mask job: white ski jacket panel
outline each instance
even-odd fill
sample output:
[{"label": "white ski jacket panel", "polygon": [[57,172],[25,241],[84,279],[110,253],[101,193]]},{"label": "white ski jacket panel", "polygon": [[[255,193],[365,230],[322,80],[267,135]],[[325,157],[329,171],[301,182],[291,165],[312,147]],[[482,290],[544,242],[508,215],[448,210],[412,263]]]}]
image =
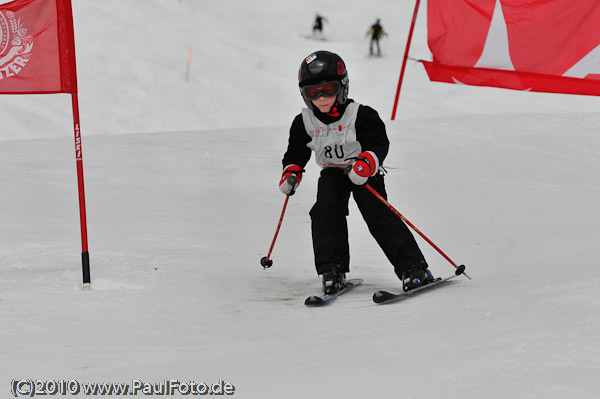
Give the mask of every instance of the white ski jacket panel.
[{"label": "white ski jacket panel", "polygon": [[331,167],[343,169],[353,161],[347,158],[358,156],[361,151],[361,145],[357,140],[355,124],[359,106],[357,103],[350,103],[346,108],[344,113],[338,121],[327,124],[319,120],[312,111],[306,108],[302,109],[302,118],[306,132],[311,139],[306,146],[315,152],[315,160],[318,165],[323,168]]}]

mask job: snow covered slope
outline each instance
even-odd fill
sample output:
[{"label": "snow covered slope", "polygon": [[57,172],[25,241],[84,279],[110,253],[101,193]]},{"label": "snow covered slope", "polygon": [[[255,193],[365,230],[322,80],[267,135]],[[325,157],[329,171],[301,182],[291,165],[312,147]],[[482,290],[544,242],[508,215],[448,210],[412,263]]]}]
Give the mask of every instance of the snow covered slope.
[{"label": "snow covered slope", "polygon": [[[211,384],[221,379],[235,386],[234,398],[596,398],[600,348],[600,285],[599,258],[600,148],[598,98],[526,93],[428,83],[421,66],[409,64],[397,122],[388,121],[414,2],[377,0],[367,3],[294,1],[74,0],[92,279],[93,290],[82,291],[76,179],[68,96],[3,96],[0,140],[0,388],[7,397],[14,378],[130,383],[135,380],[158,384],[166,379]],[[348,63],[352,97],[379,110],[388,127],[392,148],[386,161],[389,201],[458,263],[466,263],[472,282],[462,278],[446,287],[386,307],[371,302],[373,291],[400,287],[392,269],[367,230],[355,206],[350,209],[352,276],[366,282],[329,308],[309,309],[302,304],[306,296],[319,292],[320,282],[313,269],[308,212],[314,200],[318,170],[311,161],[297,194],[291,198],[273,254],[274,267],[263,271],[258,261],[268,250],[284,200],[277,187],[289,124],[302,105],[295,82],[298,65],[304,56],[320,47],[339,52]],[[378,16],[389,33],[381,59],[368,58],[365,31]],[[325,42],[304,39],[316,11],[328,17]],[[420,239],[435,275],[451,274],[453,267]],[[425,10],[422,6],[412,56],[426,59]],[[183,79],[188,46],[193,48],[190,82]]]}]

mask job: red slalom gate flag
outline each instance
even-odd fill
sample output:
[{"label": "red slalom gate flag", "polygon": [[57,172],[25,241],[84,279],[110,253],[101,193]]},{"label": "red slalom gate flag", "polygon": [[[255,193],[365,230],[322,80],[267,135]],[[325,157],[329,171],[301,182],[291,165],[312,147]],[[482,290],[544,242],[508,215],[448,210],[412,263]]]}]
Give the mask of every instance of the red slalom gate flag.
[{"label": "red slalom gate flag", "polygon": [[423,63],[431,81],[532,91],[588,95],[600,95],[600,1],[595,0],[428,0],[428,42],[434,61]]},{"label": "red slalom gate flag", "polygon": [[71,2],[67,0],[17,0],[12,2],[0,5],[0,94],[34,94],[57,93],[77,93],[77,86]]},{"label": "red slalom gate flag", "polygon": [[0,4],[0,94],[34,94],[69,93],[72,99],[73,117],[80,217],[82,256],[83,289],[91,289],[91,283],[87,231],[87,227],[80,127],[73,22],[71,0],[16,0],[5,4]]}]

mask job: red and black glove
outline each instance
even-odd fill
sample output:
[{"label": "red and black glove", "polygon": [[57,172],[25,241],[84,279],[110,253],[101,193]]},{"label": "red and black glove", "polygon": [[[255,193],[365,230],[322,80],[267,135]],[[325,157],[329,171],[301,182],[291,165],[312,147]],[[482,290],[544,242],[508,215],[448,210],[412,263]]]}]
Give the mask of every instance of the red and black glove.
[{"label": "red and black glove", "polygon": [[362,185],[366,183],[369,177],[374,176],[377,172],[379,168],[379,164],[376,155],[372,152],[369,151],[360,153],[353,163],[347,167],[347,173],[353,184]]},{"label": "red and black glove", "polygon": [[302,172],[305,172],[300,166],[296,165],[289,165],[284,168],[279,184],[279,188],[282,193],[290,196],[294,194],[296,189],[300,183],[302,178]]}]

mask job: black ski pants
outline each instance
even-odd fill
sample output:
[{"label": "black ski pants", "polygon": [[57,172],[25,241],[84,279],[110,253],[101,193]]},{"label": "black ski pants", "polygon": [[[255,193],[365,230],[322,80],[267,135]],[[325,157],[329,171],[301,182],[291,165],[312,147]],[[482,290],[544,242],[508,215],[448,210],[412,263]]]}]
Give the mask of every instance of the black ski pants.
[{"label": "black ski pants", "polygon": [[[414,267],[427,268],[426,261],[412,234],[404,222],[383,203],[363,186],[354,185],[342,169],[324,168],[321,173],[318,184],[317,200],[310,212],[312,224],[312,236],[316,270],[318,274],[322,274],[335,266],[345,272],[349,272],[350,255],[349,251],[347,217],[349,213],[348,204],[351,193],[372,235],[394,267],[395,272],[401,279],[402,272]],[[381,173],[369,179],[368,183],[387,200],[384,183],[384,177]]]}]

